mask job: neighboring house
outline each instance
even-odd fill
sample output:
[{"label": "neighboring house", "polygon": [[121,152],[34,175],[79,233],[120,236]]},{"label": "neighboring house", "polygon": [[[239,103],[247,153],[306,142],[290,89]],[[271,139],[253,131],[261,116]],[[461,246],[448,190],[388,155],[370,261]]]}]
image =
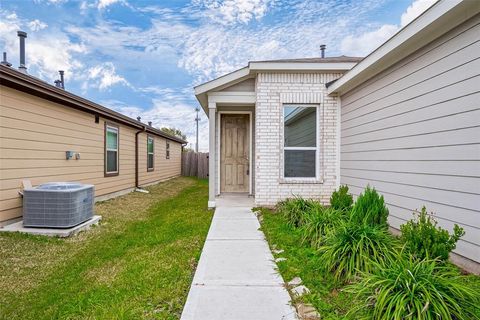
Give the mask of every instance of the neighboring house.
[{"label": "neighboring house", "polygon": [[438,2],[364,59],[344,57],[302,59],[250,62],[247,67],[196,87],[194,92],[210,120],[210,182],[209,207],[215,207],[216,197],[227,192],[245,192],[254,197],[257,206],[271,206],[284,199],[295,195],[318,199],[327,204],[332,191],[341,184],[347,184],[356,197],[368,185],[374,186],[384,196],[390,211],[389,223],[396,229],[412,217],[412,212],[426,205],[429,211],[434,211],[441,226],[451,230],[455,222],[465,229],[466,234],[459,242],[453,259],[467,269],[480,272],[480,11],[480,1],[443,0]]},{"label": "neighboring house", "polygon": [[[55,181],[76,181],[95,185],[96,200],[105,199],[131,191],[136,187],[144,186],[181,175],[181,150],[186,141],[169,135],[157,129],[113,111],[7,66],[0,64],[0,226],[17,220],[22,214],[22,199],[19,193],[24,179],[30,180],[33,185]],[[72,151],[71,158],[67,159],[67,151]]]}]

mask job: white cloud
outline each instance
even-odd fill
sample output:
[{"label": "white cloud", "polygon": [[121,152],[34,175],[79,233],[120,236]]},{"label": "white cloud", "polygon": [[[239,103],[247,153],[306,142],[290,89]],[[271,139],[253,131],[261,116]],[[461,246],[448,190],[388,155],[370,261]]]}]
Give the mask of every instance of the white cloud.
[{"label": "white cloud", "polygon": [[99,0],[97,4],[97,7],[99,10],[104,9],[113,4],[123,2],[122,0]]},{"label": "white cloud", "polygon": [[48,26],[47,24],[43,22],[38,19],[34,19],[28,23],[28,27],[33,31],[38,31],[47,28]]},{"label": "white cloud", "polygon": [[401,18],[401,25],[402,27],[408,24],[434,4],[438,0],[415,0],[406,10],[402,15]]},{"label": "white cloud", "polygon": [[130,86],[127,80],[123,77],[117,74],[114,64],[111,62],[106,62],[91,68],[87,69],[87,82],[83,84],[88,87],[96,87],[100,90],[104,90],[109,88],[114,85],[119,84]]},{"label": "white cloud", "polygon": [[398,26],[394,25],[382,25],[379,29],[369,32],[367,32],[359,36],[355,36],[351,35],[344,38],[341,43],[341,49],[344,54],[354,56],[364,56],[368,54],[372,51],[372,48],[376,48],[386,41],[394,34],[398,31]]},{"label": "white cloud", "polygon": [[269,0],[226,0],[222,1],[214,0],[194,0],[193,4],[206,9],[204,13],[207,18],[212,19],[223,24],[227,24],[239,22],[245,24],[249,22],[253,19],[259,20],[265,15],[268,9],[275,1]]},{"label": "white cloud", "polygon": [[367,31],[361,34],[352,34],[345,37],[341,43],[341,50],[343,54],[361,56],[367,55],[377,48],[391,37],[398,31],[421,14],[438,0],[414,0],[412,3],[401,16],[400,25],[385,24],[372,31]]},{"label": "white cloud", "polygon": [[34,0],[35,3],[41,3],[43,2],[49,4],[53,4],[55,5],[60,4],[69,0]]}]

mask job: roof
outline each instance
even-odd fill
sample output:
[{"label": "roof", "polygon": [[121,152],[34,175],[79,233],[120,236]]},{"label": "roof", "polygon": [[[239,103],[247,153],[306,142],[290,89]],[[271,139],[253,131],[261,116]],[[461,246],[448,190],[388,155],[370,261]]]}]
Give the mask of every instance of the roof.
[{"label": "roof", "polygon": [[328,93],[344,94],[350,91],[374,76],[385,70],[447,32],[480,12],[480,1],[462,0],[440,0],[433,5],[427,10],[399,31],[350,70],[335,82],[328,87]]},{"label": "roof", "polygon": [[52,85],[44,81],[30,75],[21,72],[11,67],[0,65],[0,84],[24,92],[76,109],[93,114],[127,125],[170,140],[184,144],[188,142],[178,137],[173,136],[153,127],[147,125],[141,122],[86,99],[65,90]]},{"label": "roof", "polygon": [[332,72],[336,71],[344,72],[354,67],[363,58],[357,57],[337,56],[339,57],[315,58],[287,59],[260,61],[250,61],[247,66],[199,85],[194,88],[196,97],[207,114],[208,96],[209,92],[217,90],[233,85],[249,78],[254,78],[258,72],[326,72],[324,71]]},{"label": "roof", "polygon": [[329,57],[322,58],[320,57],[304,58],[282,59],[275,60],[255,61],[251,61],[254,62],[283,62],[288,63],[292,62],[299,63],[328,63],[349,62],[353,62],[357,63],[361,61],[364,57],[353,57],[342,55],[343,56]]}]

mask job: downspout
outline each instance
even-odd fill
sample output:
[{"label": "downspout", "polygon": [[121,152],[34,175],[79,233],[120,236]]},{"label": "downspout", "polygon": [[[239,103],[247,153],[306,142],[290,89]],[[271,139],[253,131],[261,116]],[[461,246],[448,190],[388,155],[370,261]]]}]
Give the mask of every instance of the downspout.
[{"label": "downspout", "polygon": [[144,190],[139,187],[139,163],[138,165],[139,159],[139,151],[138,135],[141,133],[146,132],[146,128],[147,127],[143,126],[143,129],[137,132],[136,131],[135,138],[135,187],[136,191],[140,189],[140,190]]}]

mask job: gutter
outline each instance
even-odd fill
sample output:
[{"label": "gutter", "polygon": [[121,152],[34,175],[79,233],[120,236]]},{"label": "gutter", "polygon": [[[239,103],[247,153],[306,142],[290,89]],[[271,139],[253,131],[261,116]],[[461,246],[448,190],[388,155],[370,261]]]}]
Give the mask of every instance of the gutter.
[{"label": "gutter", "polygon": [[146,128],[147,127],[143,126],[143,130],[137,131],[135,134],[135,188],[137,189],[141,189],[139,185],[139,150],[138,135],[141,133],[146,132]]}]

